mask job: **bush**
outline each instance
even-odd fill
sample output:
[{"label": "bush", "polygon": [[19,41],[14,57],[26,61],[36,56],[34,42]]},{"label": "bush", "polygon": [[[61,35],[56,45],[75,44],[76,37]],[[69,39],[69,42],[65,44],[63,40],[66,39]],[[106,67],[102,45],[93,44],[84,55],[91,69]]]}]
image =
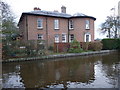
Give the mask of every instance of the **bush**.
[{"label": "bush", "polygon": [[6,41],[8,42],[4,41],[3,42],[2,45],[3,43],[2,50],[3,58],[9,58],[14,57],[18,54],[25,54],[26,50],[23,48],[21,48],[19,47],[24,45],[25,44],[20,41]]},{"label": "bush", "polygon": [[88,50],[99,51],[102,49],[103,44],[101,42],[97,41],[95,42],[89,42],[88,49]]},{"label": "bush", "polygon": [[120,49],[120,39],[104,39],[102,40],[103,48],[103,49],[107,50]]},{"label": "bush", "polygon": [[76,40],[75,40],[70,43],[70,47],[68,52],[71,53],[81,53],[83,50],[80,45],[80,43]]},{"label": "bush", "polygon": [[53,51],[54,49],[54,47],[53,46],[49,46],[48,49],[48,50]]},{"label": "bush", "polygon": [[44,41],[38,40],[30,40],[26,41],[22,42],[24,41],[6,41],[8,42],[4,41],[3,42],[2,53],[3,59],[11,58],[15,57],[19,57],[20,56],[21,57],[32,56],[30,57],[34,56],[41,55],[45,54],[45,46]]},{"label": "bush", "polygon": [[81,42],[82,49],[86,51],[88,50],[89,42]]},{"label": "bush", "polygon": [[93,42],[81,42],[82,49],[85,51],[91,50],[94,51],[98,51],[102,49],[102,43],[100,41],[97,41]]}]

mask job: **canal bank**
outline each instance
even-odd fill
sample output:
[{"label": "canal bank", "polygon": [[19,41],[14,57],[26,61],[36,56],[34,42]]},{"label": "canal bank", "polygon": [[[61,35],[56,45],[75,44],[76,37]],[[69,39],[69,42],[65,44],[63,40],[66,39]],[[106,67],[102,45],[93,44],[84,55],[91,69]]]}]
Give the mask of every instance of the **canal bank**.
[{"label": "canal bank", "polygon": [[41,60],[46,60],[50,59],[63,58],[71,57],[80,56],[85,56],[92,55],[101,54],[108,53],[115,52],[118,50],[103,50],[99,51],[93,51],[89,52],[77,53],[69,53],[63,54],[51,55],[36,57],[32,57],[22,58],[18,58],[8,59],[1,62],[3,63],[16,62],[21,62],[28,61]]}]

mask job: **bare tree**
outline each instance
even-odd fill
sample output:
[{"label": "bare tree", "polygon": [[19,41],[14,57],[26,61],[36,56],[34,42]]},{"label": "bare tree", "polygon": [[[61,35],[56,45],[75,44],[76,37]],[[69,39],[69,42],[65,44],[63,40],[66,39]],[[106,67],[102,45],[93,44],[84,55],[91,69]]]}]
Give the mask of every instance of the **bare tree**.
[{"label": "bare tree", "polygon": [[112,16],[108,16],[105,22],[101,24],[101,27],[102,33],[108,33],[107,37],[112,38],[117,38],[118,34],[117,36],[118,29],[120,29],[120,17],[118,16],[114,17]]},{"label": "bare tree", "polygon": [[18,32],[17,29],[17,25],[15,21],[15,17],[11,10],[10,11],[10,7],[7,3],[0,0],[1,14],[1,18],[2,16],[1,20],[2,24],[1,23],[2,27],[1,25],[2,33],[5,37],[7,39],[5,40],[10,40],[12,34],[14,34]]}]

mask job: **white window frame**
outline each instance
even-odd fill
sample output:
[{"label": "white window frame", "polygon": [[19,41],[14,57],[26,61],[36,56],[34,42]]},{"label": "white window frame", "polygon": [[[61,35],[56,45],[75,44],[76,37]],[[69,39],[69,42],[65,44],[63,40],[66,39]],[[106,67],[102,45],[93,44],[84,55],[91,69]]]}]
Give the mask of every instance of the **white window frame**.
[{"label": "white window frame", "polygon": [[88,30],[90,29],[90,20],[85,20],[85,29]]},{"label": "white window frame", "polygon": [[69,20],[69,27],[70,31],[72,29],[74,29],[74,24],[73,20]]},{"label": "white window frame", "polygon": [[[75,35],[74,34],[70,34],[69,37],[69,42],[71,42],[75,39]],[[70,36],[73,35],[73,37]],[[72,38],[73,38],[73,39],[72,40]]]},{"label": "white window frame", "polygon": [[38,38],[37,36],[38,40],[43,40],[43,34],[38,34]]},{"label": "white window frame", "polygon": [[43,19],[39,18],[37,20],[37,28],[39,29],[43,29]]},{"label": "white window frame", "polygon": [[[84,40],[85,42],[90,42],[91,40],[91,34],[85,34]],[[88,41],[87,40],[86,36],[87,37],[88,35],[89,37]]]},{"label": "white window frame", "polygon": [[55,39],[55,43],[59,43],[59,34],[55,34],[54,39]]},{"label": "white window frame", "polygon": [[54,21],[54,28],[55,30],[59,29],[59,21],[60,20],[56,19]]},{"label": "white window frame", "polygon": [[62,34],[62,42],[67,42],[67,34]]}]

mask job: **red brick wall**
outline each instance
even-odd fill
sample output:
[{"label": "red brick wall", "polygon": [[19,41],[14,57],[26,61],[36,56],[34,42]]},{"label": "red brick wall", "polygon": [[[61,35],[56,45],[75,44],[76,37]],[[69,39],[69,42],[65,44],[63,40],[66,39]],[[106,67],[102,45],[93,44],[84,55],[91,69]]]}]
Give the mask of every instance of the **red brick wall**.
[{"label": "red brick wall", "polygon": [[[74,34],[77,41],[82,42],[84,42],[84,36],[86,32],[90,32],[91,36],[91,41],[94,41],[94,20],[89,18],[75,18],[71,19],[74,20],[74,29],[72,30],[70,30],[70,34]],[[85,20],[89,20],[90,22],[90,29],[88,30],[85,29]]]},{"label": "red brick wall", "polygon": [[[25,15],[22,19],[22,22],[21,20],[19,27],[20,25],[20,30],[23,34],[25,40],[27,40],[27,34],[28,36],[28,40],[36,40],[37,38],[37,34],[43,34],[43,39],[46,40],[48,39],[48,46],[53,46],[54,44],[54,36],[55,34],[59,34],[60,36],[60,43],[62,40],[62,34],[67,34],[67,40],[68,42],[68,19],[63,18],[47,17],[43,16],[39,16],[27,15],[27,19],[26,18]],[[74,34],[76,39],[78,40],[76,41],[83,42],[84,42],[84,36],[85,32],[90,32],[92,37],[91,38],[93,42],[94,40],[94,20],[89,18],[72,18],[74,21],[74,30],[71,30],[69,33],[70,34]],[[43,29],[37,29],[37,20],[38,18],[42,18],[43,20]],[[59,21],[59,30],[54,30],[54,19],[58,19]],[[85,20],[90,20],[90,30],[85,30]],[[27,28],[26,24],[29,26]],[[27,21],[27,23],[26,23],[26,19]],[[28,28],[28,32],[27,30]]]}]

